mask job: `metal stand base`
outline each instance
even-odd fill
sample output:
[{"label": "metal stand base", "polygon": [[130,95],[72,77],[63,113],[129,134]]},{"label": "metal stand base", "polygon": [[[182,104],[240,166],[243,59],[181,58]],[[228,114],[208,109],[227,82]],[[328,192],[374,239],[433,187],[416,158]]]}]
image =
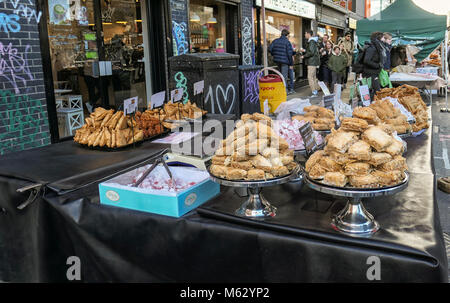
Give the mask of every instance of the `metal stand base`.
[{"label": "metal stand base", "polygon": [[334,229],[344,232],[352,234],[363,235],[369,235],[374,233],[379,230],[379,224],[375,221],[373,216],[365,209],[360,199],[355,198],[348,201],[344,209],[334,216],[331,223]]},{"label": "metal stand base", "polygon": [[261,195],[261,188],[257,187],[253,188],[249,186],[248,191],[249,199],[245,202],[244,202],[240,208],[236,210],[235,214],[238,216],[253,218],[275,217],[277,208],[273,206]]}]

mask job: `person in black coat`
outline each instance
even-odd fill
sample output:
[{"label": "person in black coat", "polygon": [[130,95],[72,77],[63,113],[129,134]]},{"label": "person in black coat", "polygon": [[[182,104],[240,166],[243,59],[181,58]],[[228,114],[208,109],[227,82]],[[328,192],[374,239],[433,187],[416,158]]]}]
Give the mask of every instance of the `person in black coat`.
[{"label": "person in black coat", "polygon": [[329,39],[325,44],[324,49],[323,47],[320,51],[320,62],[319,73],[320,77],[319,80],[324,82],[330,89],[331,87],[332,77],[332,73],[328,66],[329,59],[332,55],[333,48],[333,44]]},{"label": "person in black coat", "polygon": [[372,86],[371,92],[371,96],[372,100],[376,92],[381,89],[379,78],[379,74],[381,70],[384,66],[386,59],[386,51],[383,45],[381,40],[383,36],[383,32],[375,32],[371,34],[370,42],[366,42],[367,46],[366,52],[364,56],[363,65],[363,72],[362,76],[365,78],[371,78]]},{"label": "person in black coat", "polygon": [[294,92],[293,87],[293,79],[290,81],[288,81],[288,75],[290,66],[293,66],[293,56],[296,52],[294,51],[291,43],[287,37],[290,34],[288,30],[283,29],[281,33],[281,37],[274,40],[271,44],[268,49],[269,53],[273,56],[273,61],[278,64],[278,67],[286,82],[286,89],[289,94]]}]

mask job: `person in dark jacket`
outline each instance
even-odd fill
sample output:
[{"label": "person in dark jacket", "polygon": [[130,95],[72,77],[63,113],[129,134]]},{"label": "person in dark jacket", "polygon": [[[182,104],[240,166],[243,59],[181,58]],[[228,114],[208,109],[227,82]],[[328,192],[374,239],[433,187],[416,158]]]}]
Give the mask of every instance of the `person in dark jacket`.
[{"label": "person in dark jacket", "polygon": [[332,78],[331,91],[334,91],[334,85],[337,84],[343,84],[343,80],[345,76],[347,64],[347,56],[342,53],[343,51],[343,45],[339,46],[335,45],[333,49],[333,53],[329,60],[328,66],[329,68],[332,72]]},{"label": "person in dark jacket", "polygon": [[384,66],[384,68],[387,72],[388,71],[391,69],[391,58],[392,40],[392,34],[385,32],[383,35],[382,41],[386,51],[386,58]]},{"label": "person in dark jacket", "polygon": [[371,96],[372,100],[376,92],[381,89],[379,78],[379,74],[381,70],[384,66],[386,58],[386,52],[381,40],[384,34],[380,32],[375,32],[371,34],[370,42],[366,42],[368,46],[365,53],[363,63],[364,67],[362,76],[365,78],[371,78],[372,86],[371,92]]},{"label": "person in dark jacket", "polygon": [[290,34],[288,30],[283,29],[281,33],[281,37],[274,40],[270,45],[268,50],[273,57],[273,61],[278,64],[279,69],[285,79],[286,83],[286,89],[289,94],[293,92],[293,79],[290,81],[288,81],[289,67],[293,65],[293,56],[295,53],[292,46],[291,42],[288,40],[287,36]]},{"label": "person in dark jacket", "polygon": [[319,89],[317,81],[317,69],[320,65],[320,58],[318,46],[318,37],[313,37],[313,31],[309,30],[305,32],[305,37],[307,41],[306,44],[306,49],[300,49],[305,54],[301,58],[305,60],[304,64],[308,65],[307,66],[308,72],[308,80],[312,93],[312,97],[318,96],[318,89]]},{"label": "person in dark jacket", "polygon": [[326,43],[324,48],[320,50],[320,61],[319,76],[319,80],[324,82],[329,88],[331,87],[332,77],[332,73],[328,66],[328,63],[333,51],[333,46],[332,42],[328,40]]}]

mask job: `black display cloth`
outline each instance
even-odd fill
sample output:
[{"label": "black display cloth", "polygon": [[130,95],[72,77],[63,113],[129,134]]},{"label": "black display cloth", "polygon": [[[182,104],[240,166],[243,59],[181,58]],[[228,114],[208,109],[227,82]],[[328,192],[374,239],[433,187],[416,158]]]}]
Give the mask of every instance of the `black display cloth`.
[{"label": "black display cloth", "polygon": [[365,206],[381,225],[380,231],[368,238],[351,237],[334,231],[330,226],[331,216],[344,206],[345,200],[313,191],[304,185],[300,188],[296,184],[281,185],[264,189],[263,194],[279,209],[276,217],[261,221],[239,218],[231,215],[244,199],[238,197],[231,188],[223,187],[221,195],[210,201],[202,207],[179,218],[175,218],[98,204],[98,181],[61,195],[54,191],[48,191],[43,199],[20,212],[12,207],[25,198],[14,191],[23,182],[14,178],[0,178],[0,187],[7,193],[2,195],[0,206],[7,205],[7,209],[2,216],[12,216],[5,220],[0,219],[1,230],[11,230],[10,234],[1,233],[0,266],[0,281],[67,281],[67,257],[74,256],[80,257],[82,282],[118,281],[132,282],[370,282],[366,276],[372,265],[367,258],[374,256],[380,259],[381,282],[447,282],[447,262],[434,191],[434,176],[430,172],[430,149],[425,147],[431,138],[424,136],[422,142],[416,138],[407,146],[411,175],[409,187],[395,196],[362,200]]}]

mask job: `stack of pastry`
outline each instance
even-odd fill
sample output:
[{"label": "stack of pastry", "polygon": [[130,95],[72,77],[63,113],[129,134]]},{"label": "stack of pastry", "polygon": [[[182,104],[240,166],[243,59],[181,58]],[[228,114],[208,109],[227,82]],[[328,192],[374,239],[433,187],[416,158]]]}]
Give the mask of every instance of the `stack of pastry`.
[{"label": "stack of pastry", "polygon": [[405,178],[404,173],[407,168],[406,163],[406,159],[401,156],[404,150],[403,143],[394,138],[391,133],[392,128],[384,123],[377,126],[370,126],[366,120],[355,118],[344,118],[338,131],[332,130],[332,133],[326,137],[327,144],[324,150],[317,151],[309,158],[305,165],[305,169],[311,179],[320,180],[325,184],[340,187],[347,186],[361,188],[376,188],[395,185],[401,182]]},{"label": "stack of pastry", "polygon": [[367,124],[376,125],[382,123],[389,125],[399,134],[404,134],[410,132],[412,128],[410,124],[409,124],[405,115],[401,114],[400,110],[394,107],[392,103],[388,100],[377,100],[368,107],[358,107],[353,110],[353,117],[365,120],[369,123]]},{"label": "stack of pastry", "polygon": [[143,140],[144,136],[144,132],[139,127],[134,119],[124,115],[123,111],[106,110],[103,108],[99,107],[86,119],[86,124],[81,128],[77,130],[74,137],[74,141],[84,145],[100,147],[105,147],[114,148],[121,147]]},{"label": "stack of pastry", "polygon": [[410,112],[415,116],[416,122],[412,125],[412,129],[415,133],[423,129],[429,128],[427,106],[423,101],[421,97],[417,87],[412,86],[408,85],[403,85],[396,88],[386,88],[376,93],[375,100],[381,100],[386,97],[390,97],[395,98]]},{"label": "stack of pastry", "polygon": [[164,124],[168,126],[172,126],[165,123],[165,122],[161,121],[159,117],[148,110],[142,113],[139,110],[136,114],[136,120],[139,127],[141,129],[144,131],[144,137],[147,138],[160,134],[164,131],[163,123]]},{"label": "stack of pastry", "polygon": [[289,174],[298,166],[294,161],[293,150],[290,150],[287,142],[276,134],[272,129],[272,120],[268,117],[258,113],[252,115],[247,114],[241,115],[241,120],[237,122],[236,127],[232,133],[224,140],[223,139],[220,146],[212,158],[212,164],[210,170],[211,174],[218,177],[230,180],[265,180],[284,176]]},{"label": "stack of pastry", "polygon": [[323,131],[329,130],[335,128],[335,119],[334,112],[329,109],[315,105],[311,105],[304,108],[304,115],[297,115],[292,118],[296,120],[310,122],[314,130]]}]

